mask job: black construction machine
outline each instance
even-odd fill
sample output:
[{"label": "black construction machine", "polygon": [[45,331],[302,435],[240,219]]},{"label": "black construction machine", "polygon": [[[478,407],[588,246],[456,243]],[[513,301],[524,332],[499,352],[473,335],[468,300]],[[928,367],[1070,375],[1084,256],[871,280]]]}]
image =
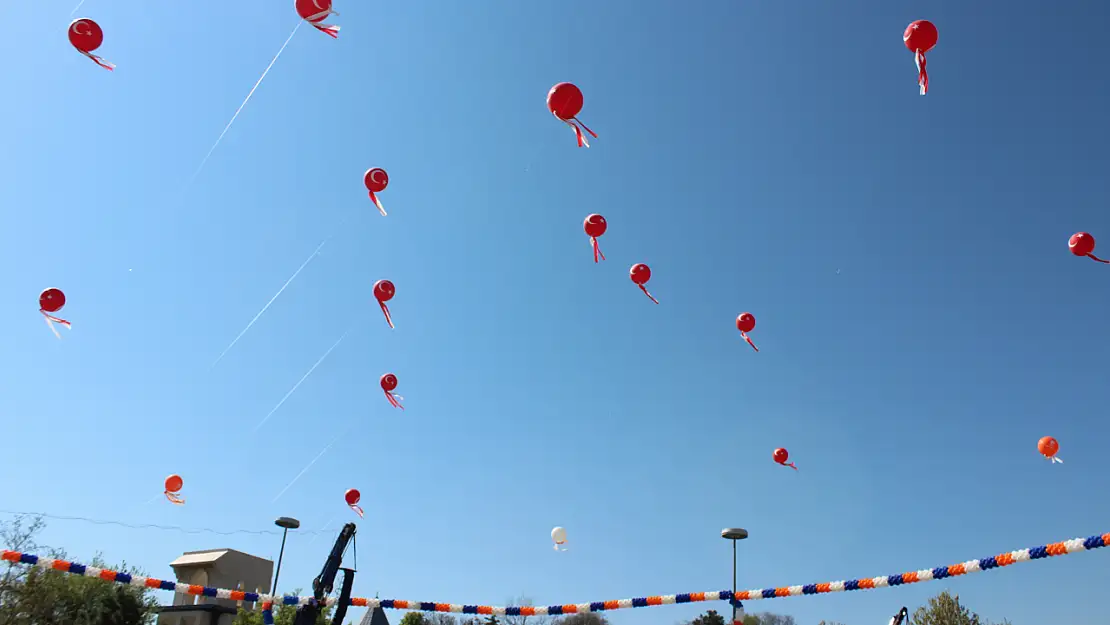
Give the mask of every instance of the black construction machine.
[{"label": "black construction machine", "polygon": [[[357,529],[354,523],[347,523],[341,530],[320,574],[313,580],[312,587],[316,604],[302,605],[297,610],[294,625],[315,625],[322,605],[327,596],[332,592],[337,575],[342,570],[344,574],[340,593],[332,620],[332,625],[342,625],[351,598],[355,569],[342,567],[343,556],[349,543],[354,545],[354,559],[357,567],[357,543],[353,543]],[[378,612],[380,607],[373,611]]]}]

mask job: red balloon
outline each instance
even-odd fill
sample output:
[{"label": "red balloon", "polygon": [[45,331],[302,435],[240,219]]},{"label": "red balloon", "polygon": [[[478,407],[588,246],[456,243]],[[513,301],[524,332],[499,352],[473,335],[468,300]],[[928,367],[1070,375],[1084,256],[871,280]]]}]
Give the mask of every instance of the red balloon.
[{"label": "red balloon", "polygon": [[371,168],[366,171],[364,175],[364,184],[369,191],[375,193],[385,190],[388,185],[389,180],[387,172],[381,168]]},{"label": "red balloon", "polygon": [[598,237],[603,235],[607,229],[607,223],[604,217],[599,214],[590,214],[585,218],[583,226],[586,234],[591,237]]},{"label": "red balloon", "polygon": [[918,81],[921,95],[925,95],[928,90],[929,79],[926,70],[926,59],[925,54],[935,46],[938,40],[938,32],[934,24],[926,20],[918,20],[911,23],[904,32],[904,44],[914,55],[916,64],[919,72]]},{"label": "red balloon", "polygon": [[364,175],[364,184],[369,192],[369,196],[379,210],[382,216],[388,215],[376,194],[386,189],[388,185],[389,180],[387,172],[383,169],[379,168],[370,168]]},{"label": "red balloon", "polygon": [[736,322],[736,326],[738,330],[745,333],[753,330],[756,323],[755,317],[751,313],[745,312],[738,315]]},{"label": "red balloon", "polygon": [[66,302],[66,298],[64,294],[60,289],[54,288],[48,288],[41,292],[39,299],[40,313],[43,315],[48,326],[57,338],[62,338],[52,324],[56,323],[60,324],[67,328],[71,327],[70,322],[50,314],[60,311],[64,306]]},{"label": "red balloon", "polygon": [[555,85],[551,88],[547,97],[547,105],[550,111],[558,118],[565,121],[575,118],[584,106],[584,98],[580,89],[575,84],[564,82]]},{"label": "red balloon", "polygon": [[373,287],[373,292],[374,296],[377,300],[390,327],[394,329],[394,325],[391,319],[391,314],[386,304],[386,302],[393,298],[395,294],[395,286],[390,280],[378,280]]},{"label": "red balloon", "polygon": [[920,52],[923,54],[928,52],[937,44],[939,36],[938,30],[934,24],[927,20],[917,20],[908,25],[904,33],[904,43],[911,52]]},{"label": "red balloon", "polygon": [[398,387],[398,379],[393,373],[387,373],[381,376],[380,381],[381,386],[388,400],[393,407],[404,410],[404,408],[397,400],[404,399],[391,393]]},{"label": "red balloon", "polygon": [[547,95],[547,105],[552,114],[557,118],[571,126],[575,133],[579,147],[589,147],[588,141],[583,134],[582,129],[597,139],[597,135],[576,117],[581,111],[584,102],[583,95],[579,88],[572,83],[564,82],[553,86]]},{"label": "red balloon", "polygon": [[1056,455],[1059,449],[1059,445],[1056,439],[1050,436],[1044,436],[1038,442],[1038,451],[1053,463],[1063,463],[1063,461],[1056,457]]},{"label": "red balloon", "polygon": [[178,474],[172,474],[165,479],[164,485],[166,491],[173,493],[180,491],[183,487],[183,480]]},{"label": "red balloon", "polygon": [[386,373],[380,377],[380,385],[385,392],[390,392],[396,389],[398,385],[398,379],[393,373]]},{"label": "red balloon", "polygon": [[80,18],[71,22],[68,33],[68,37],[71,44],[79,51],[85,53],[89,53],[95,51],[102,45],[104,38],[104,34],[102,29],[97,22],[87,18]]},{"label": "red balloon", "polygon": [[378,280],[373,286],[373,293],[376,299],[380,302],[386,302],[392,299],[395,294],[395,286],[390,280]]},{"label": "red balloon", "polygon": [[658,300],[651,295],[647,290],[645,286],[651,277],[651,269],[645,264],[639,263],[632,266],[630,270],[630,278],[654,303],[659,304]]},{"label": "red balloon", "polygon": [[1079,232],[1072,235],[1069,240],[1069,249],[1075,256],[1087,256],[1099,262],[1110,264],[1110,261],[1104,260],[1093,255],[1093,251],[1095,248],[1095,239],[1091,234],[1084,232]]},{"label": "red balloon", "polygon": [[741,333],[742,338],[757,352],[759,351],[754,343],[747,334],[754,329],[756,322],[754,315],[748,312],[743,312],[736,319],[736,327]]},{"label": "red balloon", "polygon": [[77,50],[105,69],[114,70],[115,65],[104,61],[101,57],[91,54],[102,45],[104,38],[103,29],[94,21],[87,18],[80,18],[71,22],[68,32],[69,41]]},{"label": "red balloon", "polygon": [[593,251],[595,263],[597,263],[599,258],[605,260],[604,254],[600,250],[596,237],[602,236],[606,231],[607,227],[607,223],[604,217],[599,214],[591,214],[586,217],[583,225],[585,233],[590,237],[590,241]]},{"label": "red balloon", "polygon": [[332,0],[295,0],[295,8],[299,16],[303,19],[307,21],[320,31],[334,38],[337,37],[340,27],[321,23],[330,15],[338,15],[332,8]]},{"label": "red balloon", "polygon": [[792,463],[788,463],[789,455],[788,451],[784,448],[776,448],[773,453],[773,460],[780,465],[788,466],[797,470],[797,467]]},{"label": "red balloon", "polygon": [[353,506],[359,503],[361,498],[361,495],[359,490],[353,488],[349,489],[345,492],[344,498],[347,504]]},{"label": "red balloon", "polygon": [[48,313],[54,313],[59,311],[65,306],[66,298],[64,294],[60,289],[54,288],[48,288],[41,293],[39,299],[40,309]]}]

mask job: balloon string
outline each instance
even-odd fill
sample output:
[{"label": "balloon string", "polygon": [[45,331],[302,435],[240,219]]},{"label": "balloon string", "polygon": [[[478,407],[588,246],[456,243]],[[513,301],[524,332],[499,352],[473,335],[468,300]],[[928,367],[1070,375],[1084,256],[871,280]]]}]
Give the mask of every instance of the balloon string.
[{"label": "balloon string", "polygon": [[920,95],[924,96],[927,92],[928,88],[928,77],[926,69],[927,62],[924,53],[919,50],[915,51],[915,63],[919,72]]},{"label": "balloon string", "polygon": [[362,508],[356,504],[349,504],[349,507],[356,513],[357,513],[360,518],[364,518],[364,512]]},{"label": "balloon string", "polygon": [[386,302],[379,301],[379,304],[387,321],[387,322],[391,329],[396,329],[391,319],[391,315],[389,310],[385,303]]},{"label": "balloon string", "polygon": [[649,293],[644,285],[638,285],[641,290],[650,298],[654,303],[659,304],[658,300],[655,298]]},{"label": "balloon string", "polygon": [[176,505],[184,505],[185,501],[183,498],[179,497],[179,493],[166,490],[164,493],[168,501]]},{"label": "balloon string", "polygon": [[1101,259],[1097,257],[1092,253],[1090,253],[1086,255],[1096,261],[1103,263],[1110,264],[1110,261]]},{"label": "balloon string", "polygon": [[380,201],[376,195],[373,191],[369,191],[369,197],[377,207],[380,212],[382,216],[388,216]]},{"label": "balloon string", "polygon": [[747,332],[741,332],[742,339],[743,338],[756,352],[760,352],[758,348],[746,333]]},{"label": "balloon string", "polygon": [[322,32],[332,37],[337,39],[340,27],[335,25],[319,24],[311,24],[316,28]]},{"label": "balloon string", "polygon": [[783,462],[784,466],[788,466],[792,468],[797,471],[797,468],[793,462],[788,462],[790,463],[784,463]]},{"label": "balloon string", "polygon": [[114,71],[115,65],[109,62],[103,60],[103,58],[92,54],[88,52],[81,52],[86,56],[95,63],[100,66],[110,71]]},{"label": "balloon string", "polygon": [[598,244],[596,237],[591,237],[591,241],[595,263],[597,263],[600,255],[600,260],[605,260],[605,256],[601,251]]},{"label": "balloon string", "polygon": [[399,396],[394,396],[391,391],[384,391],[387,398],[391,405],[396,408],[399,408],[404,411],[404,407],[400,404],[398,400],[404,398]]},{"label": "balloon string", "polygon": [[1063,463],[1063,461],[1055,456],[1052,456],[1050,459],[1052,463]]}]

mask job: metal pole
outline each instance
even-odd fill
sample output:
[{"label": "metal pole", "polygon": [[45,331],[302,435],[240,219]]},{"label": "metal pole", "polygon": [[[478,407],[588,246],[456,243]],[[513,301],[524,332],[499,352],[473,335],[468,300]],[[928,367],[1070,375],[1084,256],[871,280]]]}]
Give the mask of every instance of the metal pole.
[{"label": "metal pole", "polygon": [[737,583],[736,578],[737,574],[736,557],[737,543],[736,539],[732,539],[733,547],[733,578],[732,589],[733,593],[732,602],[732,617],[733,625],[735,625],[737,613],[735,608]]},{"label": "metal pole", "polygon": [[270,594],[272,595],[277,593],[277,583],[279,578],[281,565],[288,528],[284,528],[283,533],[283,537],[276,570],[273,585]]},{"label": "metal pole", "polygon": [[737,573],[736,557],[737,551],[737,542],[735,539],[732,541],[733,545],[733,578],[732,589],[735,596],[737,586],[737,579],[736,581]]}]

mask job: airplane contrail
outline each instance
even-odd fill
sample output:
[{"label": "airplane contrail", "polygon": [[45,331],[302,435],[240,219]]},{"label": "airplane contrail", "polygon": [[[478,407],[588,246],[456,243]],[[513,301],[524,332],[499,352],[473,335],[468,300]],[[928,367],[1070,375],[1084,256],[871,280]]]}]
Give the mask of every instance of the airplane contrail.
[{"label": "airplane contrail", "polygon": [[279,290],[254,317],[247,325],[221,353],[211,366],[210,370],[215,367],[230,350],[266,311],[300,273],[318,254],[324,245],[329,241],[331,237],[329,237],[321,242],[311,255],[305,260],[295,272],[282,286]]},{"label": "airplane contrail", "polygon": [[344,432],[334,439],[309,463],[301,471],[293,480],[284,487],[272,501],[274,503],[291,487],[330,449],[341,437],[345,436],[346,432]]},{"label": "airplane contrail", "polygon": [[185,186],[184,188],[188,188],[196,178],[214,151],[220,143],[268,73],[274,65],[297,31],[304,20],[299,20],[287,39],[273,58],[258,80],[255,84],[223,130]]},{"label": "airplane contrail", "polygon": [[285,402],[314,371],[346,337],[350,331],[349,328],[324,354],[285,395],[279,402],[254,429],[255,433]]},{"label": "airplane contrail", "polygon": [[76,7],[71,11],[70,16],[71,17],[78,11],[85,2],[87,0],[80,0]]}]

